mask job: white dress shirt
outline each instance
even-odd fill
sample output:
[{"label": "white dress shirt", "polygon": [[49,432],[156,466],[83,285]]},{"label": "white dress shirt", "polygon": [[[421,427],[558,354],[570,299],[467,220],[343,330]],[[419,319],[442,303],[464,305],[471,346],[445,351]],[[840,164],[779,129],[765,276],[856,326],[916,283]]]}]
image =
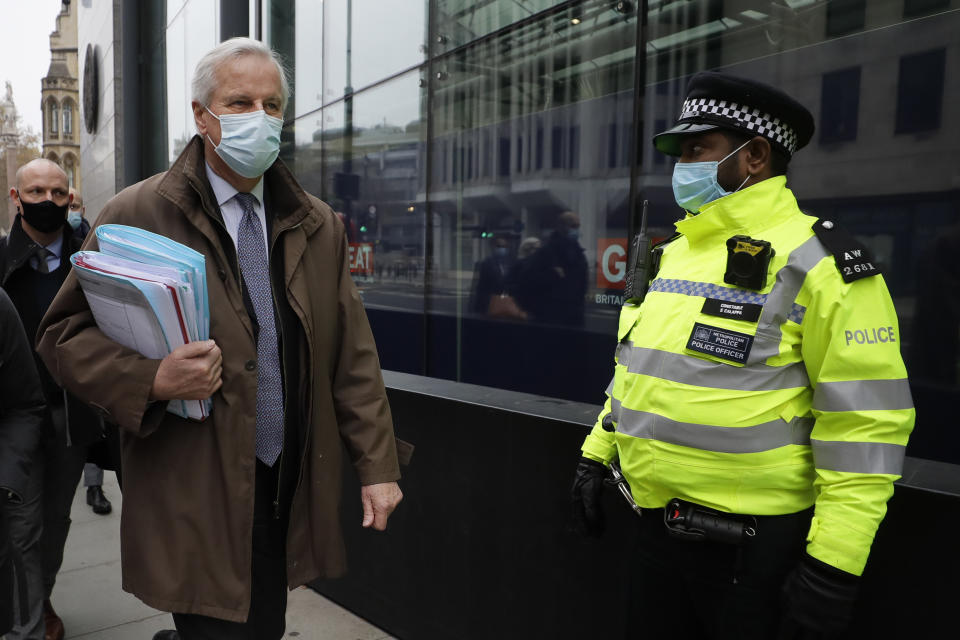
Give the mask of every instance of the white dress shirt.
[{"label": "white dress shirt", "polygon": [[[239,225],[244,214],[239,202],[235,197],[239,191],[212,170],[209,164],[205,162],[205,168],[207,176],[222,214],[226,228],[234,243],[236,250]],[[263,182],[262,177],[250,192],[255,198],[254,211],[260,221],[265,246],[269,255],[269,245],[267,235],[267,228],[263,203]]]}]

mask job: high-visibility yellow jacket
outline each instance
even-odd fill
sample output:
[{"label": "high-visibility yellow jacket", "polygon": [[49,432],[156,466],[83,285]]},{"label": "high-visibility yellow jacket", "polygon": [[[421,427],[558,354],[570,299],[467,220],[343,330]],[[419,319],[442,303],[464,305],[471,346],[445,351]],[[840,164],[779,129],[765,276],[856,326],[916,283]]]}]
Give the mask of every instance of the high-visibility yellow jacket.
[{"label": "high-visibility yellow jacket", "polygon": [[[664,247],[660,268],[642,305],[625,305],[620,314],[615,371],[605,406],[582,448],[584,456],[605,463],[617,458],[639,506],[657,509],[675,497],[727,512],[758,515],[792,514],[815,505],[807,545],[808,554],[840,569],[860,576],[901,466],[915,415],[901,355],[897,317],[883,279],[878,275],[845,283],[834,258],[810,229],[817,219],[803,214],[781,175],[719,199],[675,225],[682,235]],[[736,234],[770,242],[776,253],[770,264],[766,286],[758,292],[723,283],[727,257],[726,240]],[[761,306],[757,320],[703,313],[729,303]],[[616,431],[603,430],[601,423],[611,413]]]}]

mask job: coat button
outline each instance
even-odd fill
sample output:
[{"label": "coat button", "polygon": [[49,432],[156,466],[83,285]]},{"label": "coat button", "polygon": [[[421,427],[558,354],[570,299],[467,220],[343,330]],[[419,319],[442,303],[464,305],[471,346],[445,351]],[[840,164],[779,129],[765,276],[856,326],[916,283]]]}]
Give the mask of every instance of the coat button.
[{"label": "coat button", "polygon": [[245,364],[245,367],[247,371],[253,371],[256,369],[257,365],[256,360],[250,359],[252,360],[248,360]]},{"label": "coat button", "polygon": [[224,281],[226,280],[226,271],[222,268],[218,268],[217,272],[220,279]]}]

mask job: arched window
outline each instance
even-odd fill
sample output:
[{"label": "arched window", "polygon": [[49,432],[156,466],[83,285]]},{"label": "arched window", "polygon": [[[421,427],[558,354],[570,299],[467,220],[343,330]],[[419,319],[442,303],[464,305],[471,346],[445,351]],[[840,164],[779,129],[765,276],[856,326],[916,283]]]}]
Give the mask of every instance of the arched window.
[{"label": "arched window", "polygon": [[[75,170],[76,170],[74,157],[72,154],[68,154],[63,157],[63,166],[68,178],[68,187],[75,187]],[[69,107],[65,106],[64,110],[65,115],[68,111]],[[66,120],[64,126],[64,132],[66,135]]]},{"label": "arched window", "polygon": [[49,130],[52,135],[58,135],[59,115],[59,111],[57,103],[52,98],[49,103]]},{"label": "arched window", "polygon": [[73,111],[71,103],[65,102],[62,109],[63,123],[63,133],[65,137],[72,137],[72,124],[73,116],[72,118]]}]

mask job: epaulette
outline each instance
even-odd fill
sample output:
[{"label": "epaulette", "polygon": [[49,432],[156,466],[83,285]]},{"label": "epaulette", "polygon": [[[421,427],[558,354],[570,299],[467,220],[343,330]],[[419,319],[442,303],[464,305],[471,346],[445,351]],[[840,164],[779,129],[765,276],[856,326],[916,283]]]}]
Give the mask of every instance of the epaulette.
[{"label": "epaulette", "polygon": [[834,257],[836,266],[844,282],[850,283],[860,279],[877,275],[881,273],[869,249],[847,232],[841,229],[832,221],[819,219],[811,228],[819,240]]},{"label": "epaulette", "polygon": [[674,234],[651,245],[651,249],[655,249],[655,248],[663,246],[673,241],[683,235],[679,232],[675,232]]},{"label": "epaulette", "polygon": [[654,243],[651,247],[651,259],[650,280],[655,279],[659,271],[663,250],[665,246],[680,237],[682,233],[676,231],[673,235],[658,242]]}]

